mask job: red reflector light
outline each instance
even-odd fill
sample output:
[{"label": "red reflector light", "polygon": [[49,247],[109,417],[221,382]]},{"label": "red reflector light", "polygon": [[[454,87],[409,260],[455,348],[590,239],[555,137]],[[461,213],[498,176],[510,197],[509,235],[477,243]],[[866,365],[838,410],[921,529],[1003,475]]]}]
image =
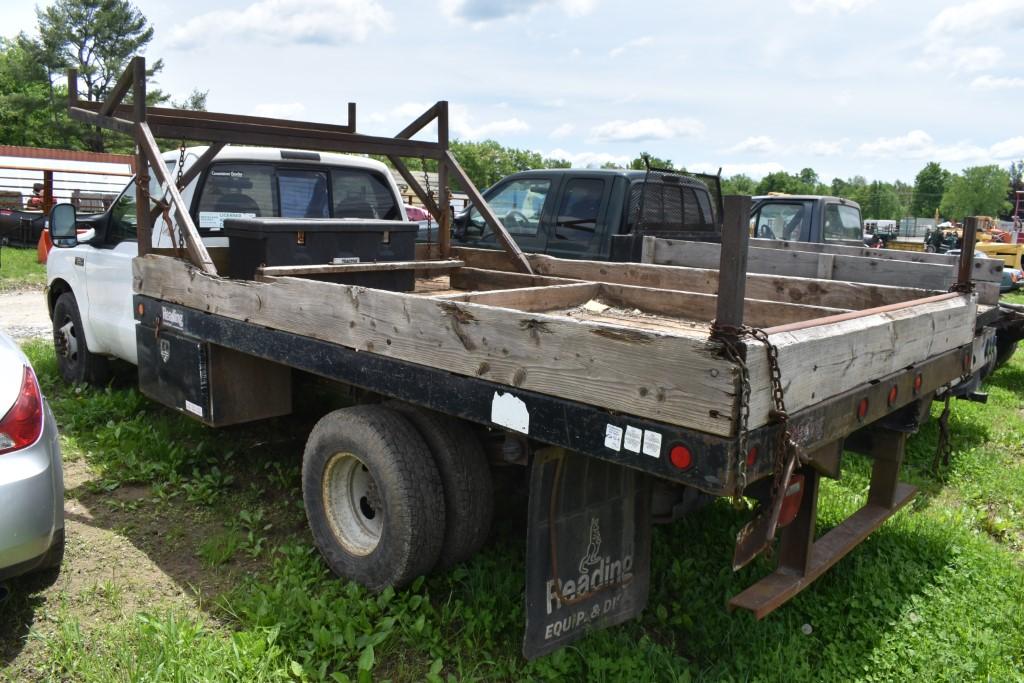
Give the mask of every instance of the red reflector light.
[{"label": "red reflector light", "polygon": [[757,445],[750,447],[746,456],[746,463],[748,467],[753,466],[756,462],[758,454],[758,450]]},{"label": "red reflector light", "polygon": [[913,389],[915,394],[919,393],[922,387],[923,383],[923,377],[921,374],[917,374],[914,379],[913,385]]},{"label": "red reflector light", "polygon": [[972,358],[971,354],[965,354],[963,358],[963,368],[964,372],[968,372],[971,370],[972,362]]},{"label": "red reflector light", "polygon": [[778,527],[785,527],[793,521],[798,513],[801,502],[804,489],[804,475],[800,474],[793,474],[785,493],[779,516],[778,523]]},{"label": "red reflector light", "polygon": [[895,385],[893,385],[890,390],[888,396],[888,403],[890,406],[894,404],[898,397],[898,387]]},{"label": "red reflector light", "polygon": [[0,454],[6,453],[26,447],[34,443],[40,436],[43,424],[43,411],[41,394],[34,374],[30,368],[25,366],[22,384],[17,399],[0,421]]},{"label": "red reflector light", "polygon": [[688,469],[692,464],[692,455],[690,450],[686,447],[682,445],[674,445],[670,451],[670,461],[677,469]]},{"label": "red reflector light", "polygon": [[867,398],[863,398],[858,404],[857,413],[859,419],[863,420],[867,415],[869,406],[869,402]]}]

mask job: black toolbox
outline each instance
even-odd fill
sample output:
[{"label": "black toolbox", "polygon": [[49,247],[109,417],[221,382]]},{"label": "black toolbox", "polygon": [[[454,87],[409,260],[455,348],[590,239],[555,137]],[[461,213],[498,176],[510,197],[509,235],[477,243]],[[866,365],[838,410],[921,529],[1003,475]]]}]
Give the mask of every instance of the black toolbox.
[{"label": "black toolbox", "polygon": [[[400,261],[415,260],[415,244],[418,226],[412,222],[365,219],[233,218],[224,220],[224,231],[229,239],[229,276],[236,279],[253,279],[259,266],[281,266]],[[415,283],[415,272],[410,270],[318,275],[315,279],[396,291],[413,291]]]}]

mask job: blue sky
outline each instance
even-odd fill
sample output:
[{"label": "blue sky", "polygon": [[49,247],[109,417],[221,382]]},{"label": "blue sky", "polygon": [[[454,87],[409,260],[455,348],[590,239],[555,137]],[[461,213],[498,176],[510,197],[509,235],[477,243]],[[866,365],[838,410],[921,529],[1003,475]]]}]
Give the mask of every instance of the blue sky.
[{"label": "blue sky", "polygon": [[[1004,163],[1024,157],[1024,67],[1019,59],[1024,38],[1024,0],[931,1],[823,0],[652,2],[613,0],[245,0],[154,2],[137,2],[157,30],[148,54],[167,62],[158,84],[180,98],[194,87],[209,91],[210,110],[335,122],[343,120],[346,101],[359,103],[359,127],[365,132],[393,134],[438,98],[450,100],[454,137],[488,139],[585,164],[628,160],[644,150],[694,169],[760,175],[773,170],[812,167],[827,181],[835,176],[909,180],[931,159],[954,171],[979,163]],[[2,1],[5,35],[34,26],[30,3]]]}]

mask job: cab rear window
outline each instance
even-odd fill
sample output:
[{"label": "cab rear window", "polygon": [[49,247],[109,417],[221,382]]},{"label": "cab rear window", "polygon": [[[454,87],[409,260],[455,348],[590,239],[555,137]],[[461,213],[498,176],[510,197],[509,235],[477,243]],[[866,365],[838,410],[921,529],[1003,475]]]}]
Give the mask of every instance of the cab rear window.
[{"label": "cab rear window", "polygon": [[382,175],[368,169],[325,167],[316,169],[255,163],[219,163],[212,165],[204,183],[198,205],[198,227],[205,233],[220,232],[225,219],[255,217],[400,219],[400,211],[390,186]]}]

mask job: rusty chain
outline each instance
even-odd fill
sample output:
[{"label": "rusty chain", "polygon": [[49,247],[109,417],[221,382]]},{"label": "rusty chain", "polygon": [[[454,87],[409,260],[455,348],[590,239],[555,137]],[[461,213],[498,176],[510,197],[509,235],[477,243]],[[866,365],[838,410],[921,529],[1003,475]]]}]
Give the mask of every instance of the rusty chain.
[{"label": "rusty chain", "polygon": [[764,330],[747,326],[735,327],[716,324],[712,328],[712,336],[722,344],[726,356],[738,365],[741,380],[740,403],[737,430],[737,453],[736,457],[737,479],[733,495],[733,501],[739,504],[747,484],[747,446],[751,388],[749,370],[737,341],[744,337],[749,337],[763,344],[766,350],[772,393],[773,408],[770,412],[770,419],[781,425],[773,455],[774,497],[780,495],[785,484],[782,479],[787,459],[795,453],[796,447],[790,433],[777,347],[772,343]]}]

